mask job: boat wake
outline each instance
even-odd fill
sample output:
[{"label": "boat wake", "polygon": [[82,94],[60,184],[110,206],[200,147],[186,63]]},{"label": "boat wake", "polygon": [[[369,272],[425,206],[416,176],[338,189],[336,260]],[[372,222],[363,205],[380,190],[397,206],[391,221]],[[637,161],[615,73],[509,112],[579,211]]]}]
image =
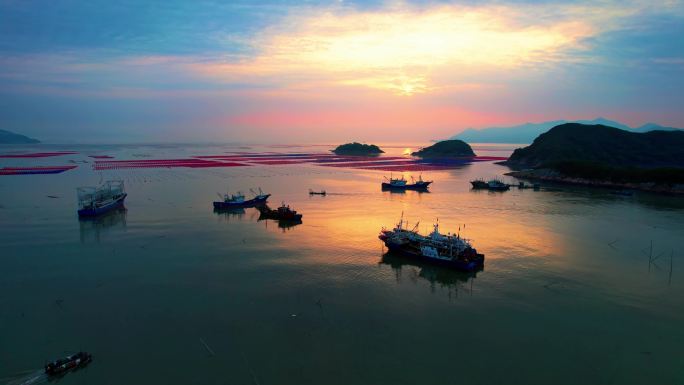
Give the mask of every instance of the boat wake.
[{"label": "boat wake", "polygon": [[33,370],[26,372],[21,373],[14,376],[4,378],[0,379],[0,383],[3,383],[7,385],[28,385],[43,384],[48,382],[48,377],[42,368],[37,370]]}]

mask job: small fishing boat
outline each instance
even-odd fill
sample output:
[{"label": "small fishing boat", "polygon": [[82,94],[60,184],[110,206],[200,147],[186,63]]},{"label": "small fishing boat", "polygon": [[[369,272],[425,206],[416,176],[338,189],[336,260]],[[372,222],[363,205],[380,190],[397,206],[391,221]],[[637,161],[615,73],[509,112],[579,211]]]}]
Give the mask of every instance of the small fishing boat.
[{"label": "small fishing boat", "polygon": [[510,186],[497,179],[493,179],[487,182],[488,187],[486,188],[491,191],[506,191],[510,189]]},{"label": "small fishing boat", "polygon": [[78,352],[78,353],[53,361],[45,365],[45,373],[49,376],[56,376],[64,374],[69,371],[88,365],[92,360],[92,355],[86,352]]},{"label": "small fishing boat", "polygon": [[291,221],[301,221],[303,215],[298,213],[283,202],[280,207],[276,209],[272,209],[265,205],[257,207],[260,212],[260,219],[269,219]]},{"label": "small fishing boat", "polygon": [[471,184],[473,189],[487,189],[488,187],[488,183],[485,181],[481,179],[477,179],[477,180],[470,181]]},{"label": "small fishing boat", "polygon": [[324,196],[327,195],[326,191],[324,190],[319,191],[315,191],[311,189],[309,189],[309,195],[320,195]]},{"label": "small fishing boat", "polygon": [[384,177],[389,182],[382,182],[382,189],[385,190],[426,190],[433,181],[426,181],[422,180],[422,174],[417,181],[411,176],[412,183],[410,185],[408,182],[403,176],[400,178],[393,178],[391,175],[390,178]]},{"label": "small fishing boat", "polygon": [[[473,189],[484,189],[492,191],[506,191],[510,189],[510,185],[506,184],[498,179],[492,179],[488,181],[484,181],[483,179],[477,179],[470,182]],[[518,186],[521,188],[523,187]]]},{"label": "small fishing boat", "polygon": [[81,187],[77,188],[78,206],[79,206],[78,213],[79,217],[91,217],[100,215],[123,206],[124,201],[127,196],[124,187],[124,182],[121,180],[110,180],[98,187]]},{"label": "small fishing boat", "polygon": [[259,187],[259,191],[257,194],[254,190],[250,189],[254,196],[252,199],[245,199],[245,195],[240,192],[233,194],[223,194],[217,193],[222,200],[213,202],[214,209],[223,209],[238,208],[253,207],[261,204],[265,204],[271,194],[265,194]]}]

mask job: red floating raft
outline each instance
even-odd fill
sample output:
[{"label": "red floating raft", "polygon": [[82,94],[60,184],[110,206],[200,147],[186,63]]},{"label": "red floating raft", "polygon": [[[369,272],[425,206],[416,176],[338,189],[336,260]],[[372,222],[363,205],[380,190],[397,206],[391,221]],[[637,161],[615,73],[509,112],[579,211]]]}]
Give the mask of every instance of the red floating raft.
[{"label": "red floating raft", "polygon": [[191,159],[157,159],[135,160],[105,161],[100,161],[96,160],[93,166],[94,170],[98,171],[101,170],[121,169],[138,168],[176,168],[180,167],[191,168],[229,167],[248,166],[248,164],[233,162],[210,161],[208,160],[189,158]]},{"label": "red floating raft", "polygon": [[0,154],[0,158],[37,158],[52,157],[66,155],[70,155],[77,154],[77,152],[69,151],[61,151],[59,152],[49,152],[29,153],[11,154],[13,153],[7,154]]},{"label": "red floating raft", "polygon": [[21,175],[44,174],[57,174],[69,170],[76,168],[78,166],[72,165],[74,166],[54,166],[32,167],[8,167],[0,168],[0,175]]}]

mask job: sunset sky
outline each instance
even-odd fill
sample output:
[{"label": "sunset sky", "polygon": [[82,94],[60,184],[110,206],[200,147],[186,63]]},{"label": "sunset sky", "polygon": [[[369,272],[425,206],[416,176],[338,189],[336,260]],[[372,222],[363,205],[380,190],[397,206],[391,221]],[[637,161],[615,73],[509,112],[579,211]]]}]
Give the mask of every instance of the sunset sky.
[{"label": "sunset sky", "polygon": [[336,142],[341,141],[424,141],[448,137],[464,129],[561,119],[591,119],[601,116],[635,126],[650,122],[684,128],[684,1],[677,0],[573,1],[505,1],[415,2],[351,1],[328,2],[280,1],[40,1],[0,0],[0,128],[52,141],[123,142],[144,141]]}]

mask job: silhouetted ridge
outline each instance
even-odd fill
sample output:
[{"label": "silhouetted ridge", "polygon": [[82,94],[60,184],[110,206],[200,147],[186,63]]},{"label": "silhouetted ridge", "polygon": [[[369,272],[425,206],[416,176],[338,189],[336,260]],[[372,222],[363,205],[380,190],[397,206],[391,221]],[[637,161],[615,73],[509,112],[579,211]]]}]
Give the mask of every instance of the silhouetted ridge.
[{"label": "silhouetted ridge", "polygon": [[0,144],[23,144],[40,143],[40,141],[29,137],[4,130],[0,130]]},{"label": "silhouetted ridge", "polygon": [[602,125],[590,125],[575,123],[566,123],[554,127],[547,132],[538,136],[530,146],[524,148],[516,149],[509,159],[506,164],[515,166],[532,167],[549,166],[556,162],[569,161],[595,162],[607,165],[620,166],[663,167],[679,167],[684,166],[684,131],[652,131],[644,133],[636,133]]}]

